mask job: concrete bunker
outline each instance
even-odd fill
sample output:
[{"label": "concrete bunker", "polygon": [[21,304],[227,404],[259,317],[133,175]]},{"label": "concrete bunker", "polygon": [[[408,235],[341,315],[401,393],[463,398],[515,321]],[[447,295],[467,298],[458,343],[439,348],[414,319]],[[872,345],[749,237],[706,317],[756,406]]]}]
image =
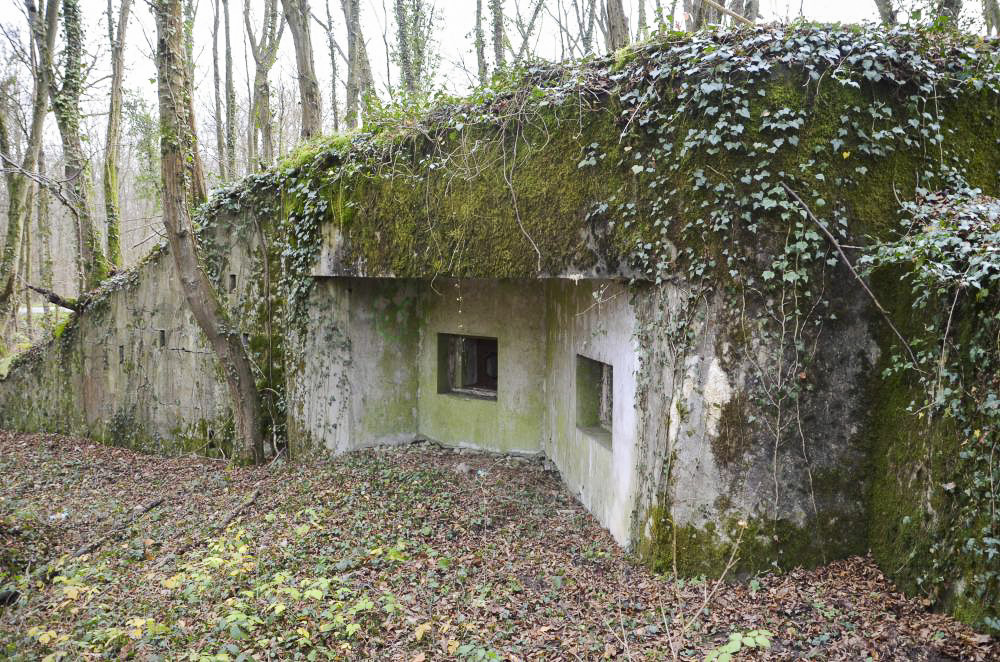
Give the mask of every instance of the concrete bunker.
[{"label": "concrete bunker", "polygon": [[635,317],[625,283],[611,279],[448,279],[426,280],[319,277],[310,303],[312,323],[325,330],[309,334],[305,365],[298,379],[301,388],[328,393],[327,398],[303,398],[302,420],[312,438],[325,441],[335,453],[372,445],[428,439],[450,446],[549,457],[584,504],[626,545],[629,539],[627,515],[631,510],[634,447],[637,431],[635,404],[637,356]]}]

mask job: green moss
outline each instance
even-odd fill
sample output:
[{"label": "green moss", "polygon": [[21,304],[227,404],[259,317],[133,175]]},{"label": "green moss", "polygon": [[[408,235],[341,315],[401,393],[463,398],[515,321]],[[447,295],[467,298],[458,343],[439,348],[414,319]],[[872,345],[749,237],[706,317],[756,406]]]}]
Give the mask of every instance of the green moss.
[{"label": "green moss", "polygon": [[[883,377],[897,339],[885,324],[876,324],[883,358],[869,382],[867,396],[872,405],[864,433],[872,447],[873,477],[869,499],[869,544],[874,557],[886,574],[906,592],[919,594],[968,623],[982,627],[984,616],[998,617],[1000,609],[996,596],[975,594],[970,588],[972,578],[996,571],[993,561],[966,548],[966,541],[976,537],[987,523],[986,507],[973,522],[960,520],[961,490],[953,495],[944,485],[965,485],[970,479],[961,459],[963,434],[949,417],[927,418],[912,412],[914,402],[920,402],[925,395],[913,380],[899,374]],[[924,321],[911,313],[909,285],[897,273],[885,271],[873,279],[875,291],[904,335],[911,339],[921,338]]]},{"label": "green moss", "polygon": [[749,422],[748,397],[746,393],[740,392],[724,405],[719,422],[718,433],[710,442],[717,465],[724,469],[738,462],[752,449],[753,437]]},{"label": "green moss", "polygon": [[724,516],[719,524],[710,521],[701,527],[685,524],[677,526],[666,509],[661,504],[652,511],[652,536],[640,545],[639,553],[657,572],[672,572],[675,567],[680,576],[720,576],[732,557],[733,563],[730,577],[751,575],[771,570],[788,570],[798,567],[815,567],[831,560],[860,552],[859,538],[847,533],[840,518],[826,513],[821,526],[814,520],[801,527],[785,520],[771,521],[755,518],[744,519],[731,515]]},{"label": "green moss", "polygon": [[351,142],[357,134],[353,133],[339,133],[321,136],[302,143],[297,146],[289,153],[280,159],[276,166],[276,170],[292,170],[308,164],[314,161],[318,155],[326,151],[345,152],[349,149]]}]

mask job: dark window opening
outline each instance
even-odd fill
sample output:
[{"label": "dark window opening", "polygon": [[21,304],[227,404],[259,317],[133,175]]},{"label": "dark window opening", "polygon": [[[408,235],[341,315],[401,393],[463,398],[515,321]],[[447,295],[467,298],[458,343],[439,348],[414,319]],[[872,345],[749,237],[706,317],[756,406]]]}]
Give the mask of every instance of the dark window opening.
[{"label": "dark window opening", "polygon": [[487,399],[496,399],[498,383],[498,342],[496,338],[464,336],[449,334],[438,334],[438,392],[469,396]]},{"label": "dark window opening", "polygon": [[229,274],[229,278],[228,291],[231,292],[235,291],[237,286],[237,278],[236,274]]},{"label": "dark window opening", "polygon": [[159,345],[161,347],[166,347],[166,332],[163,328],[158,331]]},{"label": "dark window opening", "polygon": [[613,397],[613,369],[611,365],[577,355],[576,360],[577,420],[578,427],[592,434],[609,441],[612,429]]}]

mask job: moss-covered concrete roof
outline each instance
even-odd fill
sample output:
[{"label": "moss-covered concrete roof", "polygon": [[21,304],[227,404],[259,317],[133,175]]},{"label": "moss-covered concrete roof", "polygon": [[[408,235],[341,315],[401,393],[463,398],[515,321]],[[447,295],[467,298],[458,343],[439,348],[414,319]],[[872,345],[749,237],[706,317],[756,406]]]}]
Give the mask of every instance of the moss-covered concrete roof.
[{"label": "moss-covered concrete roof", "polygon": [[418,112],[403,112],[372,118],[366,131],[310,144],[276,170],[223,193],[216,205],[260,191],[283,202],[275,212],[285,222],[293,252],[308,253],[316,273],[406,277],[529,277],[576,274],[663,278],[690,263],[689,253],[711,251],[722,262],[721,246],[732,233],[784,228],[792,205],[782,185],[797,191],[826,223],[862,234],[887,232],[896,226],[898,205],[918,188],[943,189],[954,178],[996,193],[1000,158],[1000,78],[996,42],[951,32],[802,25],[709,33],[665,35],[609,57],[580,64],[537,66],[513,73],[463,99]]}]

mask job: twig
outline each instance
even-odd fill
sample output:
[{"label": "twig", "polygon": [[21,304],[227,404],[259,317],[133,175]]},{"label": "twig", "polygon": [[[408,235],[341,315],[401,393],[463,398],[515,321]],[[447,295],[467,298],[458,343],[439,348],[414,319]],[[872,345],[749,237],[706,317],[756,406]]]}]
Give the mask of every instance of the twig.
[{"label": "twig", "polygon": [[261,488],[257,487],[251,495],[250,497],[239,506],[231,511],[229,515],[218,525],[214,528],[214,532],[223,530],[239,515],[247,508],[251,505],[254,504],[261,494]]},{"label": "twig", "polygon": [[137,512],[133,512],[131,516],[126,520],[121,521],[106,534],[94,541],[80,548],[71,555],[70,558],[76,558],[92,552],[98,548],[111,538],[122,533],[124,530],[136,520],[160,505],[166,500],[163,496],[148,503]]},{"label": "twig", "polygon": [[817,225],[834,247],[845,264],[879,311],[883,318],[903,345],[913,364],[914,369],[924,374],[909,344],[892,321],[888,313],[854,267],[836,238],[816,216],[798,194],[782,181],[782,186],[802,208],[810,219]]},{"label": "twig", "polygon": [[704,3],[730,17],[737,21],[749,26],[753,26],[755,25],[753,21],[741,15],[736,13],[713,0],[702,0]]},{"label": "twig", "polygon": [[[238,516],[247,508],[257,501],[261,493],[261,488],[257,487],[249,498],[235,508],[218,524],[211,527],[207,535],[213,535],[218,532],[223,530]],[[163,556],[157,564],[152,569],[156,570],[166,563],[171,558],[177,558],[191,551],[206,542],[204,537],[182,547],[172,554]]]}]

